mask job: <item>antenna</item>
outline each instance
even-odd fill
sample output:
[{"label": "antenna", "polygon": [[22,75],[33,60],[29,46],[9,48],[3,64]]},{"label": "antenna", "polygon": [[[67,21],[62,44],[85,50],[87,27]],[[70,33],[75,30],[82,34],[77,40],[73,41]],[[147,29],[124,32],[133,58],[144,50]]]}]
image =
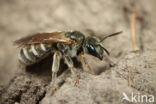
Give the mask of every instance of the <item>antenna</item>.
[{"label": "antenna", "polygon": [[107,38],[110,37],[121,34],[123,32],[121,31],[119,32],[117,32],[106,36],[99,41],[101,42]]},{"label": "antenna", "polygon": [[103,47],[102,46],[103,50],[108,54],[106,55],[110,55],[109,51],[105,48]]}]

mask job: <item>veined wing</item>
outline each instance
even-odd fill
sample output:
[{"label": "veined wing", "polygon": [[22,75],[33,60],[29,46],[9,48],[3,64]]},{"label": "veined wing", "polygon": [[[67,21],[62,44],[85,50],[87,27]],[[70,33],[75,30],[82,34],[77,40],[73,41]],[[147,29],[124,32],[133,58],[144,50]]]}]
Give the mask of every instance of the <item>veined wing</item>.
[{"label": "veined wing", "polygon": [[74,43],[74,41],[67,37],[65,37],[65,32],[54,32],[50,33],[40,33],[32,35],[27,36],[15,41],[14,44],[15,45],[19,46],[19,47],[31,44],[35,44],[42,43],[50,44],[57,43],[70,44]]}]

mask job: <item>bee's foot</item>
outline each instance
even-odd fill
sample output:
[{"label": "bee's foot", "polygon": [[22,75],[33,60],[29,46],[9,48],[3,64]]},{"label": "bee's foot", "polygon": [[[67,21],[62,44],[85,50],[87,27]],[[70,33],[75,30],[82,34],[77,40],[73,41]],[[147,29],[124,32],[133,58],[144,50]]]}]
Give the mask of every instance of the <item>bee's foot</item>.
[{"label": "bee's foot", "polygon": [[118,64],[111,62],[113,63],[109,63],[109,66],[112,67],[116,66]]},{"label": "bee's foot", "polygon": [[79,79],[77,77],[74,84],[75,88],[79,83]]},{"label": "bee's foot", "polygon": [[51,96],[53,96],[54,95],[56,90],[56,86],[54,86],[52,87]]},{"label": "bee's foot", "polygon": [[53,96],[55,92],[55,89],[52,89],[51,96]]}]

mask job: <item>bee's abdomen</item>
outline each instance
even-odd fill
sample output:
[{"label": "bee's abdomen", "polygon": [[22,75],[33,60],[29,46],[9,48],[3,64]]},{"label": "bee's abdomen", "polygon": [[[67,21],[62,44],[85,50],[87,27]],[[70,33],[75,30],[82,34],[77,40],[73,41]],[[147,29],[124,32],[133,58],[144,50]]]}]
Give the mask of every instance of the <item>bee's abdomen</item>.
[{"label": "bee's abdomen", "polygon": [[38,44],[34,45],[28,45],[22,48],[21,49],[19,53],[18,54],[18,58],[20,62],[26,65],[30,65],[35,63],[42,59],[48,54],[49,54],[50,50],[52,49],[52,45],[46,44]]}]

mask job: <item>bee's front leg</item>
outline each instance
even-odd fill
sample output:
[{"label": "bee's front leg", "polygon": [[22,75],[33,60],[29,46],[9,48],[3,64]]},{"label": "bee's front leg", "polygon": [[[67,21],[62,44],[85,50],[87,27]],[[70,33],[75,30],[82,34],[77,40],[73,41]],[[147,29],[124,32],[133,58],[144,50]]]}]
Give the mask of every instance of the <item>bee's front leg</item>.
[{"label": "bee's front leg", "polygon": [[82,54],[81,52],[81,60],[82,64],[86,65],[91,73],[91,74],[95,75],[96,74],[92,68],[91,68],[86,59],[83,52]]},{"label": "bee's front leg", "polygon": [[72,61],[71,57],[67,56],[64,56],[64,58],[65,62],[71,71],[73,76],[74,76],[75,82],[74,86],[76,86],[79,82],[76,72],[76,71],[73,65],[73,61]]},{"label": "bee's front leg", "polygon": [[60,52],[56,51],[53,56],[53,60],[52,69],[52,83],[51,81],[52,89],[52,95],[53,95],[57,86],[56,84],[58,83],[56,83],[57,79],[57,73],[59,69],[60,63],[61,57],[62,59],[62,54]]},{"label": "bee's front leg", "polygon": [[107,61],[111,68],[112,67],[113,67],[118,64],[117,60],[114,58],[110,56],[106,55],[104,56],[106,57],[104,57],[106,61]]}]

